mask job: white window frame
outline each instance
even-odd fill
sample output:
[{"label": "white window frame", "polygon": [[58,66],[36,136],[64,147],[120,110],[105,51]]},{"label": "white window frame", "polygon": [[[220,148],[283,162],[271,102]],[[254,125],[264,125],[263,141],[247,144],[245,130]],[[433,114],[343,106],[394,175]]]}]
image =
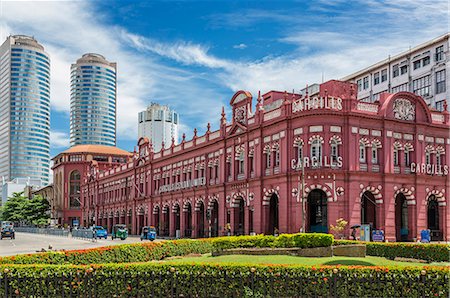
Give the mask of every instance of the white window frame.
[{"label": "white window frame", "polygon": [[404,153],[404,158],[405,166],[410,166],[411,161],[410,160],[410,152],[409,150],[405,150]]},{"label": "white window frame", "polygon": [[360,163],[364,163],[365,165],[366,161],[366,148],[365,144],[361,143],[359,145],[359,159]]},{"label": "white window frame", "polygon": [[426,152],[425,155],[425,163],[427,164],[431,164],[431,154],[430,152]]},{"label": "white window frame", "polygon": [[310,150],[311,156],[311,161],[313,157],[317,157],[317,162],[319,162],[320,163],[322,159],[322,145],[320,141],[321,140],[315,139],[311,144],[311,152]]},{"label": "white window frame", "polygon": [[393,154],[393,162],[394,166],[399,166],[399,149],[395,148],[394,147]]},{"label": "white window frame", "polygon": [[335,141],[337,140],[332,140],[331,143],[331,157],[332,161],[337,161],[337,157],[339,156],[339,144]]},{"label": "white window frame", "polygon": [[278,147],[275,151],[275,158],[274,165],[275,167],[279,167],[280,165],[280,151]]},{"label": "white window frame", "polygon": [[297,156],[299,160],[302,160],[303,156],[303,145],[299,145],[297,148]]},{"label": "white window frame", "polygon": [[270,169],[271,167],[271,153],[270,151],[266,153],[266,169]]},{"label": "white window frame", "polygon": [[373,145],[371,149],[372,149],[371,151],[372,155],[371,153],[371,158],[372,164],[378,164],[378,149],[377,147]]}]

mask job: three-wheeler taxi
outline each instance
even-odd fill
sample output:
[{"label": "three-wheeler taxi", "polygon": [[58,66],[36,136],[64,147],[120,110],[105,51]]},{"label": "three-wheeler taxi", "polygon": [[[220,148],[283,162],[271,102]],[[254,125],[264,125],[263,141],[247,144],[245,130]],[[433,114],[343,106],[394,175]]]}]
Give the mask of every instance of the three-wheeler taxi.
[{"label": "three-wheeler taxi", "polygon": [[125,240],[128,236],[128,230],[125,224],[117,224],[113,226],[111,234],[111,239],[113,240],[116,238],[120,238],[121,240]]},{"label": "three-wheeler taxi", "polygon": [[145,240],[150,240],[152,241],[156,239],[156,231],[155,227],[151,226],[145,226],[141,228],[143,229],[142,230],[140,238],[142,240],[140,241]]}]

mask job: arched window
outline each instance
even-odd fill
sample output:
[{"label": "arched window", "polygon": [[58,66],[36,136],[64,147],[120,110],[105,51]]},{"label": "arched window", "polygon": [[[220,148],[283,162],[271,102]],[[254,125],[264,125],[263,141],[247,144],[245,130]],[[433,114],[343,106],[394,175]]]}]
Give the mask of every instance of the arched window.
[{"label": "arched window", "polygon": [[266,152],[266,169],[270,169],[271,167],[271,152],[269,151],[270,152]]},{"label": "arched window", "polygon": [[442,160],[445,153],[445,148],[444,150],[443,146],[438,146],[436,149],[436,164],[438,167],[442,165]]},{"label": "arched window", "polygon": [[360,141],[359,148],[359,159],[360,163],[366,163],[366,144],[364,142]]},{"label": "arched window", "polygon": [[400,150],[402,150],[402,144],[397,141],[394,143],[393,150],[393,163],[396,167],[400,165]]},{"label": "arched window", "polygon": [[411,163],[411,152],[414,151],[414,148],[412,144],[410,143],[406,143],[404,146],[404,162],[405,166],[409,167]]},{"label": "arched window", "polygon": [[431,164],[431,152],[428,152],[428,150],[425,154],[425,158],[426,164]]},{"label": "arched window", "polygon": [[241,151],[238,158],[238,174],[244,174],[244,163],[245,155],[244,151]]},{"label": "arched window", "polygon": [[425,163],[428,164],[432,164],[433,160],[433,158],[432,154],[436,153],[436,152],[435,148],[431,145],[427,145],[425,148]]},{"label": "arched window", "polygon": [[81,205],[80,198],[80,175],[79,171],[75,170],[70,173],[69,180],[69,208],[75,209],[79,209]]},{"label": "arched window", "polygon": [[331,150],[331,159],[333,162],[337,162],[337,159],[339,155],[339,146],[338,142],[334,139],[332,139],[330,144]]},{"label": "arched window", "polygon": [[300,160],[303,158],[303,145],[299,145],[297,148],[297,159]]},{"label": "arched window", "polygon": [[320,165],[320,162],[322,158],[322,145],[319,139],[316,139],[312,141],[311,146],[311,157],[312,161],[314,158]]},{"label": "arched window", "polygon": [[273,147],[274,155],[274,165],[275,167],[279,167],[280,163],[280,150],[278,145],[276,145]]},{"label": "arched window", "polygon": [[372,144],[371,153],[372,164],[378,164],[378,149],[375,144]]},{"label": "arched window", "polygon": [[394,166],[398,166],[399,164],[399,150],[395,147],[393,151],[393,158]]}]

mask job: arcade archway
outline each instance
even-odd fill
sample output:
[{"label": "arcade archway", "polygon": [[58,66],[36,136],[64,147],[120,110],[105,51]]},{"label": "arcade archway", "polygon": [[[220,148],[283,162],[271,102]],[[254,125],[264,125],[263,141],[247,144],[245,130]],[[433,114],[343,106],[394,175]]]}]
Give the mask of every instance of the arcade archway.
[{"label": "arcade archway", "polygon": [[162,226],[162,236],[169,236],[170,226],[170,213],[169,206],[165,205],[162,210],[163,216],[163,220],[161,224]]},{"label": "arcade archway", "polygon": [[430,195],[428,199],[427,210],[427,226],[431,233],[431,240],[434,241],[439,241],[443,240],[443,234],[441,229],[440,220],[439,204],[435,195]]},{"label": "arcade archway", "polygon": [[327,205],[327,194],[323,191],[318,189],[314,189],[308,194],[307,203],[308,203],[307,208],[307,216],[308,216],[307,220],[308,226],[307,230],[310,232],[314,232],[327,233],[328,231],[328,223],[327,212],[328,214]]},{"label": "arcade archway", "polygon": [[201,201],[200,200],[197,204],[197,236],[198,238],[202,238],[205,237],[205,207],[203,202]]},{"label": "arcade archway", "polygon": [[371,226],[371,229],[377,229],[376,214],[376,208],[377,208],[374,195],[369,191],[365,191],[367,192],[364,192],[361,198],[361,224],[367,224]]},{"label": "arcade archway", "polygon": [[396,237],[396,241],[398,242],[403,241],[407,241],[409,232],[408,227],[408,213],[407,200],[404,194],[400,193],[396,196],[395,201],[395,217]]},{"label": "arcade archway", "polygon": [[185,203],[183,210],[185,213],[184,220],[184,224],[185,228],[184,235],[186,237],[191,237],[192,235],[192,207],[190,202],[186,202],[188,203]]},{"label": "arcade archway", "polygon": [[268,230],[268,234],[273,235],[277,229],[278,232],[279,228],[279,202],[278,197],[274,192],[271,196],[269,204],[269,215]]},{"label": "arcade archway", "polygon": [[219,234],[219,208],[217,200],[213,200],[211,204],[210,212],[211,230],[211,236],[213,237],[217,237]]},{"label": "arcade archway", "polygon": [[180,213],[180,208],[178,204],[175,204],[173,207],[173,211],[172,209],[174,220],[174,230],[172,231],[174,236],[178,237],[182,236],[179,234],[177,235],[177,231],[179,231],[178,233],[181,233],[180,229],[181,227],[181,223],[180,218],[181,220]]},{"label": "arcade archway", "polygon": [[236,206],[237,205],[234,209],[234,218],[235,222],[234,227],[234,234],[237,235],[244,235],[245,233],[245,203],[242,197],[238,197],[235,201]]}]

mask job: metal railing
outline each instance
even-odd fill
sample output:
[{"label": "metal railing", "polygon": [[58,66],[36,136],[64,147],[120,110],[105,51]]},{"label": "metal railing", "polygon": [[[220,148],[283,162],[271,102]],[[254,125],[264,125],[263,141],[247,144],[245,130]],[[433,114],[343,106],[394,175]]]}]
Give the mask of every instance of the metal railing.
[{"label": "metal railing", "polygon": [[[224,270],[199,272],[178,271],[175,267],[166,270],[150,269],[146,271],[120,270],[115,270],[111,272],[82,271],[61,273],[42,273],[36,272],[30,276],[26,271],[12,273],[0,272],[0,297],[7,297],[363,297],[448,297],[449,293],[448,285],[449,279],[448,275],[438,280],[435,274],[404,277],[399,278],[394,275],[389,276],[382,273],[368,274],[355,274],[348,272],[339,272],[314,274],[297,272],[271,273],[264,271],[258,272],[256,268],[251,272],[233,272]],[[433,283],[433,287],[428,286]]]},{"label": "metal railing", "polygon": [[17,232],[29,233],[46,235],[59,236],[64,237],[68,237],[69,233],[69,231],[68,230],[58,229],[45,228],[25,227],[14,227],[14,230]]},{"label": "metal railing", "polygon": [[94,237],[94,235],[93,230],[89,229],[73,229],[72,232],[72,237],[75,238],[89,239],[93,239]]}]

